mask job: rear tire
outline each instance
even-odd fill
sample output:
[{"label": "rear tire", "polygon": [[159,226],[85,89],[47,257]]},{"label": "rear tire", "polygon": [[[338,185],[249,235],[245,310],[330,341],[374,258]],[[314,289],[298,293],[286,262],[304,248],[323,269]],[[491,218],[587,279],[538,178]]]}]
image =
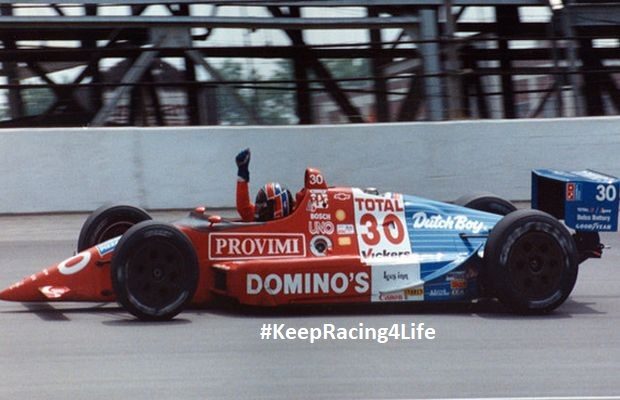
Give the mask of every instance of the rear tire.
[{"label": "rear tire", "polygon": [[462,196],[453,202],[454,204],[473,209],[505,216],[517,210],[516,206],[509,201],[490,193],[473,193]]},{"label": "rear tire", "polygon": [[130,228],[122,237],[117,246],[112,260],[111,271],[112,284],[119,303],[129,312],[141,320],[152,321],[161,321],[170,320],[184,309],[194,296],[197,286],[199,274],[199,266],[194,247],[186,235],[173,226],[152,221],[144,221]]},{"label": "rear tire", "polygon": [[518,210],[504,217],[491,231],[484,252],[485,274],[493,292],[501,302],[516,312],[529,314],[534,313],[546,313],[552,311],[564,302],[571,292],[575,284],[578,271],[578,253],[574,240],[565,226],[549,214],[536,210]]},{"label": "rear tire", "polygon": [[142,209],[137,207],[119,204],[113,205],[105,205],[93,211],[83,224],[80,232],[77,245],[78,252],[81,252],[89,248],[113,238],[122,235],[136,223],[151,219],[150,215]]}]

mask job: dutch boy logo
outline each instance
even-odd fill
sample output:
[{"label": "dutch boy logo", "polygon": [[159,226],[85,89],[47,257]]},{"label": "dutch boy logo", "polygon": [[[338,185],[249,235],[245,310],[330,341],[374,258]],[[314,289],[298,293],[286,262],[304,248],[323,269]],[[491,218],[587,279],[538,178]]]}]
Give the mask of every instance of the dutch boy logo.
[{"label": "dutch boy logo", "polygon": [[428,216],[425,212],[417,212],[412,217],[412,225],[414,229],[427,229],[467,231],[476,234],[488,229],[483,222],[470,219],[464,215],[445,216],[437,215]]}]

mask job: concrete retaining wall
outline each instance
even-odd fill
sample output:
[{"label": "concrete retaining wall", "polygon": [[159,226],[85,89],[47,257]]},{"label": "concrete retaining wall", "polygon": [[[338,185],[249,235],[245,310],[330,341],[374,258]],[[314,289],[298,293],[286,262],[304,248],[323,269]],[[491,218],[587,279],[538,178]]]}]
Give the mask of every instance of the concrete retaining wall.
[{"label": "concrete retaining wall", "polygon": [[126,202],[152,209],[189,208],[199,205],[218,207],[233,207],[236,176],[234,157],[241,148],[252,148],[251,176],[252,194],[264,182],[276,179],[294,191],[302,187],[304,167],[313,166],[321,169],[330,185],[376,187],[383,191],[397,191],[443,200],[450,200],[470,191],[490,191],[511,199],[530,199],[530,169],[541,167],[568,169],[591,168],[620,176],[620,118],[590,118],[544,120],[482,121],[291,127],[115,128],[79,129],[9,129],[0,131],[0,213],[75,211],[89,211],[106,202]]}]

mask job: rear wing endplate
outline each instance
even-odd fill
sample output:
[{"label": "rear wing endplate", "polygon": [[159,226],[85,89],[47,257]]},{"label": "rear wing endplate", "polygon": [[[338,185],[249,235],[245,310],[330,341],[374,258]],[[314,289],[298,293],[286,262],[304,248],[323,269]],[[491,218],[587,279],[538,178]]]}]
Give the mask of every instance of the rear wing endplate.
[{"label": "rear wing endplate", "polygon": [[532,208],[547,212],[557,218],[563,220],[567,226],[578,231],[601,232],[618,230],[618,213],[620,190],[620,180],[616,177],[589,170],[571,172],[545,169],[532,170]]}]

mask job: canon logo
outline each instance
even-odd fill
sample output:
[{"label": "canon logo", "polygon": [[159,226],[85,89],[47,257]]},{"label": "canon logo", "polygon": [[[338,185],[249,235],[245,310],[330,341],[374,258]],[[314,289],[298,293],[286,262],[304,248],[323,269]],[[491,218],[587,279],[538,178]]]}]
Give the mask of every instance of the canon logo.
[{"label": "canon logo", "polygon": [[272,234],[250,233],[212,233],[209,238],[209,256],[211,260],[226,259],[272,258],[297,256],[304,257],[306,254],[305,243],[303,234]]}]

